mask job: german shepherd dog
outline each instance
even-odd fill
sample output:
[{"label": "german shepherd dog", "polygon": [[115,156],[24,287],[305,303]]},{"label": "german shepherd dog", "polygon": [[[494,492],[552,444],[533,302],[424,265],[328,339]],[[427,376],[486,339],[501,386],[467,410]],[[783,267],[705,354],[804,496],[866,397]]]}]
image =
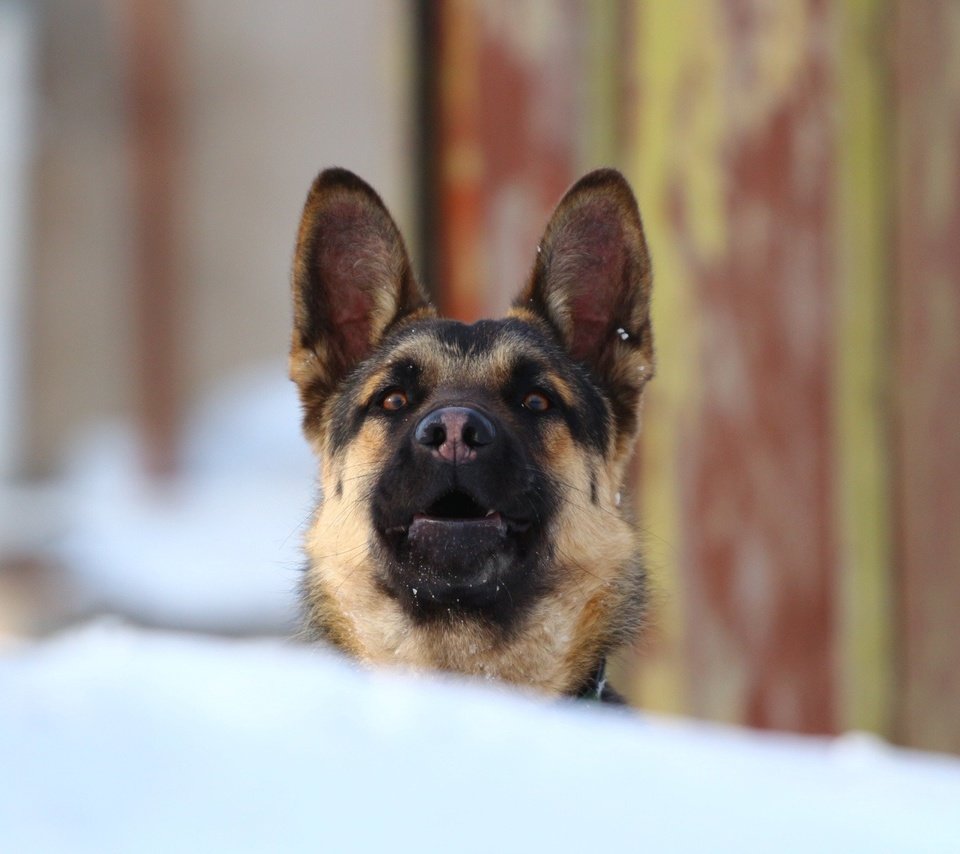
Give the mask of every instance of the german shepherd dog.
[{"label": "german shepherd dog", "polygon": [[415,279],[400,233],[380,198],[365,182],[346,170],[330,169],[319,174],[309,193],[300,224],[293,269],[294,325],[289,369],[302,401],[304,432],[320,460],[323,495],[306,537],[307,566],[303,587],[307,636],[325,640],[363,662],[450,671],[532,687],[548,694],[613,698],[602,674],[607,652],[636,637],[645,610],[645,579],[638,532],[620,500],[621,485],[638,429],[642,390],[655,369],[650,314],[651,267],[637,204],[625,179],[616,170],[593,171],[575,184],[560,201],[536,251],[530,278],[505,318],[468,325],[440,317]]}]

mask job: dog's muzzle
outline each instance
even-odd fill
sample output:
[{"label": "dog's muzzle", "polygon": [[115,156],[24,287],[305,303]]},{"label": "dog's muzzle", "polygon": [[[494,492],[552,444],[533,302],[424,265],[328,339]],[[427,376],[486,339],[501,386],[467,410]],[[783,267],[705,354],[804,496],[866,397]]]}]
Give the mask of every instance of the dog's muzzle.
[{"label": "dog's muzzle", "polygon": [[515,438],[505,425],[478,405],[448,402],[430,409],[413,425],[389,474],[380,479],[375,506],[375,522],[388,556],[385,584],[416,613],[452,608],[495,609],[501,599],[511,600],[533,544],[533,521],[543,517],[539,493],[531,493],[532,474]]}]

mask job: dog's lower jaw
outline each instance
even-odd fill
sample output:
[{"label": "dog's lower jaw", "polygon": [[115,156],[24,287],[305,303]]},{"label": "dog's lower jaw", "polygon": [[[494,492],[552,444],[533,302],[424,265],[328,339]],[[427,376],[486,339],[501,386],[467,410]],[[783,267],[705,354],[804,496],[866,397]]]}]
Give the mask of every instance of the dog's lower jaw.
[{"label": "dog's lower jaw", "polygon": [[496,617],[510,601],[506,586],[515,583],[512,577],[518,561],[518,543],[508,532],[506,524],[498,520],[490,522],[425,520],[414,523],[409,532],[389,538],[381,533],[378,545],[379,582],[384,594],[397,600],[414,622],[443,618],[445,614],[464,609]]},{"label": "dog's lower jaw", "polygon": [[[543,583],[520,609],[511,626],[476,618],[455,608],[437,620],[418,621],[401,601],[383,591],[382,580],[388,570],[389,554],[376,525],[365,509],[362,477],[347,480],[341,496],[334,487],[317,512],[305,540],[309,564],[304,579],[304,598],[309,636],[327,641],[358,661],[373,665],[397,665],[419,671],[444,671],[526,687],[550,695],[575,695],[608,651],[636,637],[644,611],[644,579],[639,535],[612,502],[594,504],[561,503],[548,527],[522,535],[538,538],[533,549]],[[566,483],[586,483],[587,475],[572,467],[558,471]],[[598,495],[612,495],[615,490],[600,477]],[[323,472],[327,483],[337,484],[338,469]],[[516,593],[516,589],[500,591],[505,598]]]}]

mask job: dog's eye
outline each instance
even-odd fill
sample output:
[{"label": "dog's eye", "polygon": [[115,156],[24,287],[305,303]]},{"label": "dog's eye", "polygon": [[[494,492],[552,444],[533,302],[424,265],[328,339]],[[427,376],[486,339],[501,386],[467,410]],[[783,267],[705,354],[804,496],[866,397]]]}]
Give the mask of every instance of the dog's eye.
[{"label": "dog's eye", "polygon": [[551,400],[543,393],[536,390],[525,395],[523,399],[522,404],[525,408],[533,412],[538,413],[545,412],[551,408]]},{"label": "dog's eye", "polygon": [[394,412],[404,408],[408,403],[408,397],[406,393],[400,390],[395,389],[387,393],[382,399],[380,404],[383,409],[387,411]]}]

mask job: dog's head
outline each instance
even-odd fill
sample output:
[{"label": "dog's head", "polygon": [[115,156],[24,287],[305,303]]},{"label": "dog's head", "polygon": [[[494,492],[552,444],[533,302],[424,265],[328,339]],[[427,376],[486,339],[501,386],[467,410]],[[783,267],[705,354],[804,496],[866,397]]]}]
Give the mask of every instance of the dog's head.
[{"label": "dog's head", "polygon": [[363,660],[452,670],[532,685],[557,693],[576,691],[609,648],[633,636],[642,613],[644,577],[636,532],[620,504],[621,481],[638,427],[641,392],[653,373],[653,346],[649,315],[651,271],[637,204],[623,177],[610,169],[590,173],[571,188],[557,207],[540,242],[530,278],[507,318],[468,325],[440,318],[416,282],[399,231],[375,191],[351,173],[334,168],[319,175],[310,191],[301,221],[293,272],[295,314],[290,366],[304,409],[304,431],[321,459],[324,496],[307,537],[309,563],[304,587],[309,629]]}]

